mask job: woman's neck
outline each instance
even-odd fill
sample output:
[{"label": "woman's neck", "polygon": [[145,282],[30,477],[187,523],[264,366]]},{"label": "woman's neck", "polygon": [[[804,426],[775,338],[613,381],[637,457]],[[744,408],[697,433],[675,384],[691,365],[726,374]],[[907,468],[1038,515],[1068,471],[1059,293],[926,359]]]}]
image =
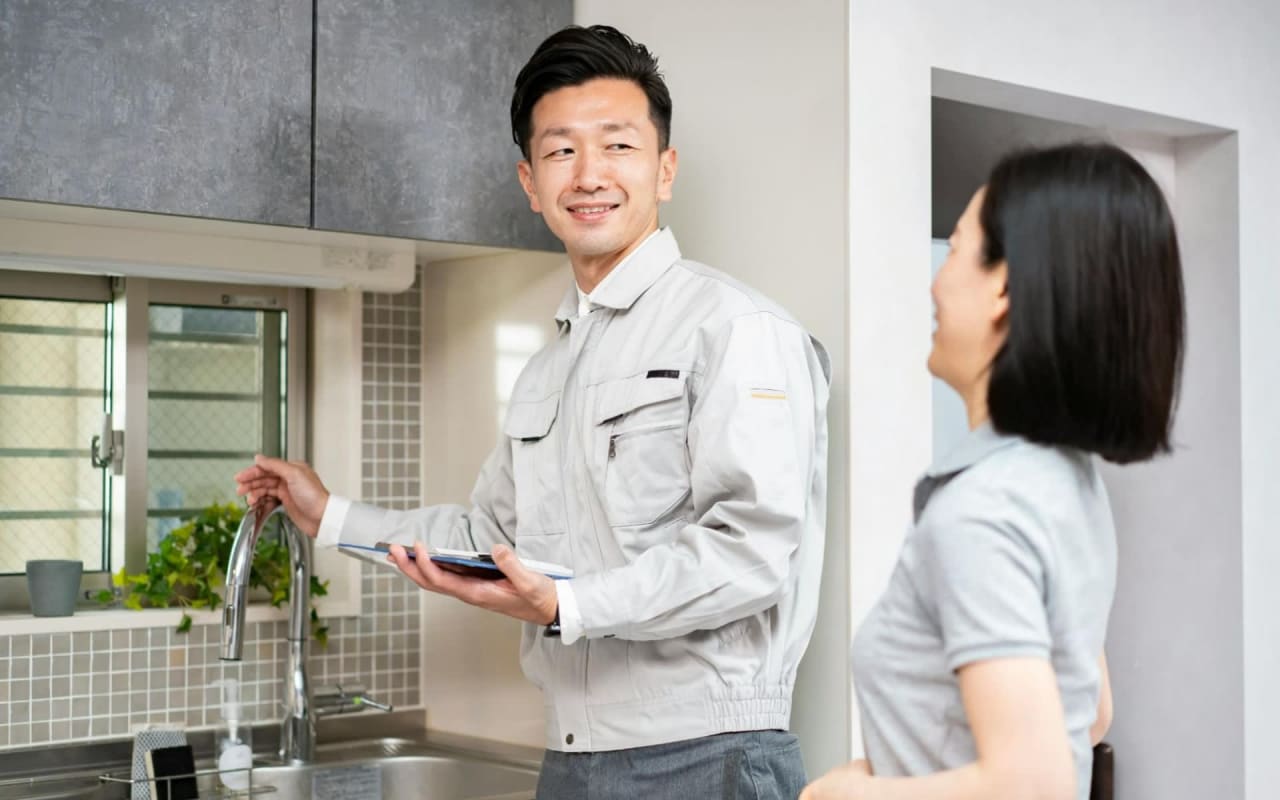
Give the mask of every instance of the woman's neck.
[{"label": "woman's neck", "polygon": [[969,429],[975,430],[990,419],[987,395],[989,380],[989,374],[983,374],[965,391],[960,392],[965,406]]}]

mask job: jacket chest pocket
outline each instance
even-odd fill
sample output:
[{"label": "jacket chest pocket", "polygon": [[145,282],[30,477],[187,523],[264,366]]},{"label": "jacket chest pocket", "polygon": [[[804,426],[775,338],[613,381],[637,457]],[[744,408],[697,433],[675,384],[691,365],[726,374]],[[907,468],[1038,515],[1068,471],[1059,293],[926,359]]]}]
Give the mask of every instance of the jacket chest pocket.
[{"label": "jacket chest pocket", "polygon": [[650,377],[643,375],[599,384],[596,423],[602,445],[606,450],[604,480],[606,510],[612,527],[648,525],[662,519],[679,506],[690,491],[690,468],[687,439],[690,406],[686,391],[687,374],[682,371],[669,377]]},{"label": "jacket chest pocket", "polygon": [[[560,533],[566,528],[556,421],[560,397],[558,393],[540,401],[511,401],[503,431],[510,440],[518,536]],[[522,546],[521,555],[546,559],[547,553],[525,553]]]}]

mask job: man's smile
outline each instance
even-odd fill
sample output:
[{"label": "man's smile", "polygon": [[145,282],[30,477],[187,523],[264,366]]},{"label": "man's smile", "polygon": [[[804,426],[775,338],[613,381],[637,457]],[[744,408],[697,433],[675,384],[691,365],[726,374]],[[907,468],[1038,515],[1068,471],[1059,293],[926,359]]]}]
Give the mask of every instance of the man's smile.
[{"label": "man's smile", "polygon": [[607,203],[580,203],[567,206],[567,210],[574,219],[588,222],[602,219],[618,208],[621,204]]}]

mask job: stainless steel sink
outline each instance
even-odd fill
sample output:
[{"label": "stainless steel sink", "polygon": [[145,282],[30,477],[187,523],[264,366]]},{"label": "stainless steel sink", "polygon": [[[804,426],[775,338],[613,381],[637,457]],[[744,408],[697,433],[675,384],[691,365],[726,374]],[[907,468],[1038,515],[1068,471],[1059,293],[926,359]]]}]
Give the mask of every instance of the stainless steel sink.
[{"label": "stainless steel sink", "polygon": [[314,797],[339,797],[363,800],[472,800],[478,798],[513,800],[533,800],[538,773],[529,767],[478,757],[442,752],[416,743],[385,742],[352,747],[322,748],[315,763],[254,767],[252,778],[254,789],[270,787],[276,790],[264,796],[281,800],[310,800]]},{"label": "stainless steel sink", "polygon": [[[541,752],[537,749],[422,730],[420,715],[395,713],[372,718],[343,720],[322,731],[322,743],[311,763],[285,764],[273,759],[256,761],[252,774],[253,797],[287,800],[339,797],[349,800],[533,800]],[[0,800],[126,800],[131,796],[128,780],[132,741],[126,739],[87,744],[61,745],[0,753]],[[211,760],[212,737],[203,732],[189,732],[188,739],[196,748],[201,798],[223,798]],[[275,744],[269,740],[276,727],[255,731],[255,744],[260,732],[273,753]]]}]

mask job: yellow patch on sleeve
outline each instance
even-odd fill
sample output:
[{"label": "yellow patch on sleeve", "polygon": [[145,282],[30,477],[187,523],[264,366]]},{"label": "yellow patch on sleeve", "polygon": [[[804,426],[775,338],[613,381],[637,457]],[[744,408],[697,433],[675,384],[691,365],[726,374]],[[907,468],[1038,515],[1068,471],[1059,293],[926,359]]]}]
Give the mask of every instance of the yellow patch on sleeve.
[{"label": "yellow patch on sleeve", "polygon": [[755,399],[778,400],[786,400],[787,396],[786,392],[778,389],[762,388],[752,388],[750,392],[751,398]]}]

